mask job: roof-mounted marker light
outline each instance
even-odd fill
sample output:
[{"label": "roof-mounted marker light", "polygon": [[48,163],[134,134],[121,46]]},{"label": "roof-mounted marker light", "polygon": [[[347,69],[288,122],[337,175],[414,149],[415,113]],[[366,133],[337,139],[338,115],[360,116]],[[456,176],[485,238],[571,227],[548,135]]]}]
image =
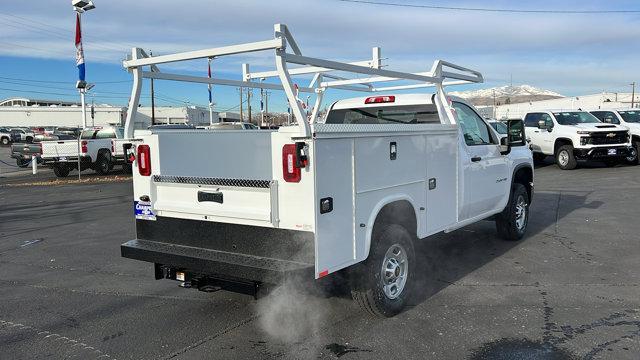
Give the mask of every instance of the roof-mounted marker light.
[{"label": "roof-mounted marker light", "polygon": [[395,102],[395,96],[379,96],[375,97],[369,97],[365,99],[365,104],[384,103],[391,103]]}]

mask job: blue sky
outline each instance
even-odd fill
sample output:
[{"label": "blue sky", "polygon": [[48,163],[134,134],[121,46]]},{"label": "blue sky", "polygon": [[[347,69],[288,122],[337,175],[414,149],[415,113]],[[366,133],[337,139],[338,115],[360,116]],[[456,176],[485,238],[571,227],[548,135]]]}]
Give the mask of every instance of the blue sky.
[{"label": "blue sky", "polygon": [[[88,81],[96,84],[93,97],[97,103],[127,104],[131,77],[120,65],[132,46],[139,46],[156,54],[198,49],[267,39],[273,37],[273,24],[279,22],[288,24],[305,55],[337,60],[354,61],[370,58],[371,46],[381,46],[388,68],[410,71],[426,71],[437,57],[480,70],[486,77],[485,87],[508,84],[512,75],[514,84],[527,84],[569,95],[577,95],[607,91],[630,91],[629,83],[640,80],[639,14],[539,14],[474,12],[393,7],[341,2],[336,0],[211,1],[187,2],[168,0],[95,0],[97,8],[83,17],[83,37]],[[74,100],[78,98],[74,85],[77,75],[73,40],[74,16],[69,0],[40,0],[36,1],[3,3],[0,11],[0,98],[18,96]],[[524,4],[507,1],[414,1],[390,1],[414,4],[520,9],[571,10],[640,10],[638,1],[530,1]],[[159,105],[207,104],[206,86],[158,81],[155,85]],[[266,54],[253,54],[249,57],[214,61],[214,75],[240,80],[241,63],[249,61],[255,70],[273,67],[272,57]],[[238,105],[238,94],[235,88],[214,87],[216,110],[224,110]],[[206,74],[206,61],[202,60],[163,68],[187,74]],[[270,98],[271,110],[286,111],[283,95],[275,90]],[[328,96],[328,102],[340,96],[358,96],[358,94],[334,93]],[[150,103],[146,86],[143,104]],[[260,108],[257,99],[252,105],[254,109]]]}]

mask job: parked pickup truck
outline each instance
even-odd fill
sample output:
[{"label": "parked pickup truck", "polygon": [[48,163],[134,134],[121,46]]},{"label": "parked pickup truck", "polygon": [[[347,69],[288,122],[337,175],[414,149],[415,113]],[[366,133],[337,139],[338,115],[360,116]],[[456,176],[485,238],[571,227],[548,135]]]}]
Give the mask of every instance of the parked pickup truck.
[{"label": "parked pickup truck", "polygon": [[593,160],[602,161],[609,166],[613,166],[636,152],[631,145],[631,140],[628,129],[619,125],[603,123],[591,114],[585,111],[536,111],[525,114],[524,120],[535,161],[540,161],[549,156],[555,156],[556,163],[560,169],[569,170],[576,168],[578,160]]},{"label": "parked pickup truck", "polygon": [[17,166],[22,167],[26,167],[30,164],[32,160],[32,156],[35,155],[38,163],[42,163],[41,154],[42,149],[40,143],[19,143],[11,145],[11,157],[15,159]]},{"label": "parked pickup truck", "polygon": [[620,125],[628,128],[632,138],[633,151],[625,159],[630,165],[637,165],[640,161],[640,109],[621,109],[619,110],[601,110],[591,111],[591,113],[601,121],[605,123]]},{"label": "parked pickup truck", "polygon": [[[237,131],[158,129],[136,131],[129,154],[135,157],[133,180],[137,237],[121,245],[122,256],[154,263],[156,279],[168,278],[203,291],[230,290],[256,295],[263,284],[274,284],[294,276],[319,279],[344,269],[350,280],[353,297],[368,313],[390,317],[403,309],[417,282],[416,263],[426,260],[414,252],[414,242],[439,232],[448,232],[484,219],[494,219],[500,236],[508,240],[519,240],[525,235],[533,189],[533,160],[526,144],[522,120],[509,122],[508,137],[501,138],[470,104],[459,98],[447,97],[442,88],[444,77],[470,82],[482,82],[481,73],[439,60],[428,73],[407,73],[382,69],[374,54],[373,66],[348,64],[285,53],[284,49],[298,49],[284,25],[276,25],[276,41],[154,57],[131,58],[123,64],[134,73],[134,84],[147,76],[183,81],[215,81],[227,85],[284,89],[297,124],[273,130]],[[244,73],[245,82],[192,77],[162,72],[138,71],[143,66],[166,62],[264,49],[275,50],[277,72]],[[330,88],[362,82],[371,86],[346,87],[366,92],[385,91],[371,83],[393,81],[416,81],[438,87],[436,94],[374,95],[337,101],[330,107],[323,124],[315,121],[321,101],[317,101],[307,118],[295,90],[321,93]],[[282,64],[292,60],[306,65],[295,69],[295,75],[337,70],[366,74],[364,79],[315,81],[316,89],[294,88],[288,80],[294,72]],[[140,94],[134,87],[126,128],[129,135]],[[276,76],[282,85],[250,80]]]},{"label": "parked pickup truck", "polygon": [[45,165],[52,167],[57,177],[66,177],[72,169],[78,169],[78,163],[80,163],[80,171],[87,169],[92,169],[101,174],[108,174],[115,165],[120,165],[124,164],[124,154],[121,146],[118,150],[111,140],[116,139],[121,139],[124,131],[122,127],[106,127],[102,128],[96,128],[86,129],[82,132],[79,140],[53,141],[42,141],[42,158]]}]

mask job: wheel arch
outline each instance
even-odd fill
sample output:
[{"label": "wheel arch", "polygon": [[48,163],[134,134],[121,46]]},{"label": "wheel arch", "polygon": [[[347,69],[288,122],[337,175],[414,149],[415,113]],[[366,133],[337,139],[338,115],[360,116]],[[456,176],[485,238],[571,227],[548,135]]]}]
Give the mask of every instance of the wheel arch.
[{"label": "wheel arch", "polygon": [[378,202],[372,211],[368,219],[364,253],[363,260],[369,256],[371,245],[377,231],[380,231],[385,224],[397,224],[406,228],[411,234],[416,235],[418,228],[418,220],[417,215],[418,213],[415,202],[410,196],[403,194],[384,198]]},{"label": "wheel arch", "polygon": [[518,183],[523,185],[526,189],[529,197],[529,202],[531,202],[533,194],[533,169],[530,164],[518,164],[514,169],[512,179],[512,184]]},{"label": "wheel arch", "polygon": [[557,138],[554,143],[554,150],[553,155],[555,156],[556,152],[557,153],[558,148],[564,145],[569,145],[573,146],[573,143],[571,139],[563,137],[559,137],[561,138]]}]

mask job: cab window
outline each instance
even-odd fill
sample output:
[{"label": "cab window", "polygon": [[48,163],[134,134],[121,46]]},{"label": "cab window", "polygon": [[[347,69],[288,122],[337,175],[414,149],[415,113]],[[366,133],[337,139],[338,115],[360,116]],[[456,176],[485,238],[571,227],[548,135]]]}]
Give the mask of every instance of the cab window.
[{"label": "cab window", "polygon": [[541,118],[543,114],[541,113],[530,113],[525,116],[525,127],[533,127],[537,128],[538,127],[538,123]]},{"label": "cab window", "polygon": [[609,111],[595,111],[590,113],[593,115],[601,121],[606,123],[619,124],[619,121],[613,112]]},{"label": "cab window", "polygon": [[470,107],[465,104],[457,102],[453,102],[452,106],[455,111],[456,116],[461,128],[466,144],[470,146],[481,145],[486,145],[494,143],[488,126],[476,112]]},{"label": "cab window", "polygon": [[95,138],[97,139],[101,139],[116,138],[116,136],[114,130],[110,128],[106,129],[102,129],[97,132]]}]

